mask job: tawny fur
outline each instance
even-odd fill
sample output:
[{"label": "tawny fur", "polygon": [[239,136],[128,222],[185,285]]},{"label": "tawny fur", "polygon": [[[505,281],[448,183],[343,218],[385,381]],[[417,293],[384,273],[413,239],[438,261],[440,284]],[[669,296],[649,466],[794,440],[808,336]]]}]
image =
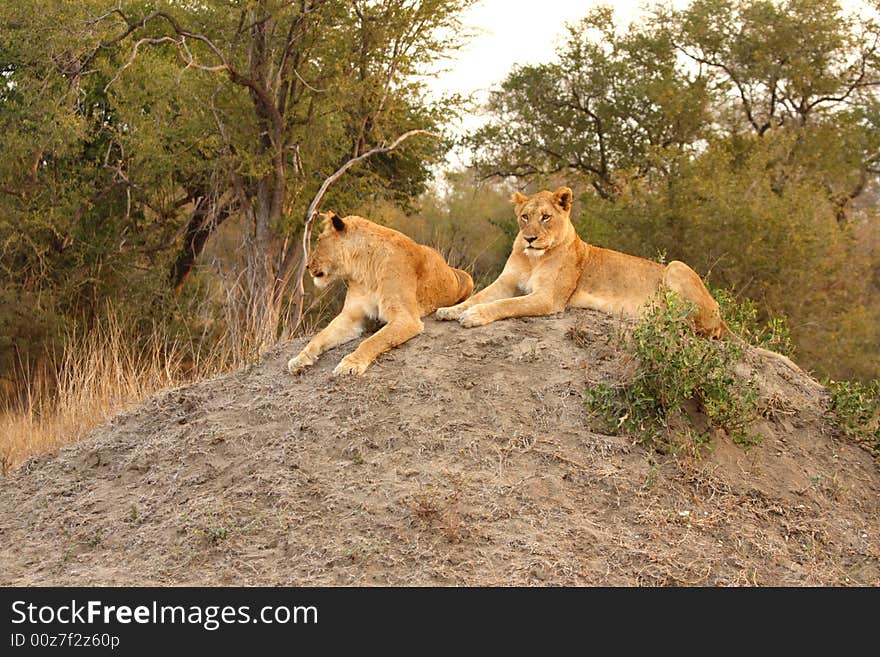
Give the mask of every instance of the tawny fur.
[{"label": "tawny fur", "polygon": [[570,219],[572,192],[568,187],[561,187],[554,192],[542,191],[530,197],[516,191],[512,198],[520,229],[505,267],[497,279],[483,290],[459,304],[437,310],[437,318],[458,321],[466,328],[481,326],[504,318],[545,315],[562,311],[567,307],[590,308],[628,317],[637,317],[662,285],[670,288],[695,305],[694,324],[698,333],[710,337],[721,337],[726,331],[718,306],[697,274],[683,262],[674,261],[665,266],[645,259],[589,245],[580,239]]},{"label": "tawny fur", "polygon": [[385,325],[365,340],[351,353],[344,357],[334,370],[334,374],[362,374],[379,355],[421,333],[423,329],[421,318],[434,312],[437,308],[457,303],[468,297],[474,288],[470,274],[449,266],[438,251],[415,242],[401,233],[356,216],[341,218],[332,213],[325,216],[325,226],[307,266],[317,287],[324,287],[337,278],[343,280],[348,289],[341,313],[315,336],[299,354],[288,362],[289,372],[296,373],[313,364],[323,352],[361,336],[367,320],[378,320]]}]

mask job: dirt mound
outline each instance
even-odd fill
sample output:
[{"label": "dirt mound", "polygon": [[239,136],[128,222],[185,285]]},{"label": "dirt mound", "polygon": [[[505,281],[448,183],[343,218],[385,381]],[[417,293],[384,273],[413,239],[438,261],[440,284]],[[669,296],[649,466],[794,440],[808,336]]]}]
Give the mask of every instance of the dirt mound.
[{"label": "dirt mound", "polygon": [[[699,458],[658,454],[628,439],[591,433],[582,399],[586,380],[615,380],[625,365],[608,338],[617,330],[613,319],[591,311],[573,311],[553,317],[504,321],[472,331],[426,319],[426,333],[380,358],[363,378],[336,380],[329,373],[350,347],[330,351],[304,376],[292,379],[283,368],[302,342],[283,344],[247,370],[163,393],[120,415],[79,444],[30,462],[0,483],[0,584],[66,584],[312,585],[317,584],[880,584],[880,471],[870,455],[837,435],[824,416],[825,394],[807,377],[752,353],[748,359],[759,378],[767,412],[761,445],[745,451],[716,435],[713,449]],[[567,337],[575,325],[585,346]]]}]

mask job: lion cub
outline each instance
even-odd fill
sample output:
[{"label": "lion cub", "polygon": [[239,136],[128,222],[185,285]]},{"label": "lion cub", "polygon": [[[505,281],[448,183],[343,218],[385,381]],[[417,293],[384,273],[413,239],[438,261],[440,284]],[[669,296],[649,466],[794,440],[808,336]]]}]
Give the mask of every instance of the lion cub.
[{"label": "lion cub", "polygon": [[335,279],[342,279],[347,286],[346,298],[340,314],[315,336],[299,354],[288,362],[289,372],[296,373],[313,364],[323,352],[360,336],[368,319],[376,319],[386,324],[342,359],[334,370],[333,375],[362,374],[378,355],[408,340],[423,331],[422,317],[432,313],[439,307],[454,304],[466,298],[473,291],[473,280],[466,272],[450,267],[436,250],[419,244],[401,233],[357,216],[340,217],[332,212],[324,216],[325,225],[308,263],[308,269],[316,286],[322,289]]},{"label": "lion cub", "polygon": [[567,307],[589,308],[635,318],[662,285],[670,288],[695,305],[694,324],[698,333],[710,337],[719,337],[726,332],[718,306],[695,271],[682,262],[674,261],[665,266],[634,256],[589,245],[580,239],[571,222],[572,190],[561,186],[556,192],[542,191],[529,197],[516,191],[512,198],[520,229],[505,267],[497,280],[464,302],[437,311],[437,318],[458,321],[465,327],[475,327],[506,318],[544,315],[562,311]]}]

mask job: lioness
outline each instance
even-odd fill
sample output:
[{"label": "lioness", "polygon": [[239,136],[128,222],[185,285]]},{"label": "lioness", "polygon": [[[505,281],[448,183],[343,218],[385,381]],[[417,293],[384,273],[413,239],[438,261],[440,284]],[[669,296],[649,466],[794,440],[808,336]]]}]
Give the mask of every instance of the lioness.
[{"label": "lioness", "polygon": [[468,297],[474,287],[469,273],[450,267],[436,250],[419,244],[401,233],[357,216],[341,217],[332,212],[324,216],[325,224],[308,263],[308,269],[316,286],[322,289],[335,279],[342,279],[347,286],[347,293],[341,313],[315,336],[299,354],[288,362],[289,372],[296,373],[313,364],[322,353],[361,335],[366,319],[376,319],[386,324],[341,360],[334,370],[334,375],[362,374],[378,355],[408,340],[423,331],[422,317],[432,313],[439,307],[454,304]]},{"label": "lioness", "polygon": [[568,187],[561,187],[554,192],[542,191],[530,196],[514,192],[511,200],[515,207],[520,229],[505,267],[497,280],[464,302],[437,310],[437,317],[446,320],[457,320],[466,328],[484,325],[503,318],[544,315],[562,311],[567,307],[589,308],[635,318],[661,286],[667,286],[695,305],[694,324],[698,333],[710,337],[718,337],[727,332],[716,303],[697,274],[682,262],[674,261],[665,266],[645,259],[590,245],[581,240],[571,222],[572,192]]}]

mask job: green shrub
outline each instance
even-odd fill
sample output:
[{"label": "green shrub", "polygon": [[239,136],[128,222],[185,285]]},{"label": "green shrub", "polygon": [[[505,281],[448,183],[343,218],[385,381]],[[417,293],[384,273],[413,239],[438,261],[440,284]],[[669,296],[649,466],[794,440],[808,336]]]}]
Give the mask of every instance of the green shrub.
[{"label": "green shrub", "polygon": [[866,384],[861,382],[847,381],[829,381],[829,387],[832,399],[832,410],[840,427],[844,433],[860,442],[867,442],[873,450],[880,451],[880,380],[875,379]]},{"label": "green shrub", "polygon": [[733,367],[742,354],[743,348],[737,341],[707,340],[695,334],[688,319],[692,307],[671,291],[663,291],[652,309],[646,313],[623,343],[624,350],[638,361],[638,372],[632,380],[618,386],[603,384],[590,387],[586,395],[586,403],[592,414],[605,424],[605,429],[613,433],[621,432],[638,436],[646,443],[659,446],[673,442],[670,429],[683,423],[690,428],[685,430],[697,443],[708,440],[708,431],[698,432],[685,411],[685,404],[694,399],[706,417],[709,427],[724,429],[737,444],[748,445],[756,442],[761,438],[750,431],[750,424],[756,417],[757,390],[752,382],[742,382],[734,376]]},{"label": "green shrub", "polygon": [[708,285],[709,290],[720,306],[721,314],[731,331],[749,344],[767,349],[789,357],[794,356],[794,349],[790,329],[785,318],[772,318],[763,324],[758,317],[758,308],[754,301],[744,297],[740,299],[729,289]]}]

